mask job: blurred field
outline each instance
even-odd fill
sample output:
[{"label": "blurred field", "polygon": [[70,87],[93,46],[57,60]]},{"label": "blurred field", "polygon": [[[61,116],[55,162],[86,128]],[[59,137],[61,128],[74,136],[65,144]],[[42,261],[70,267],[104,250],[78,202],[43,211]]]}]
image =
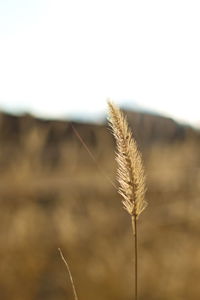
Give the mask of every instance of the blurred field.
[{"label": "blurred field", "polygon": [[[68,276],[57,249],[60,246],[70,265],[79,295],[81,300],[110,300],[133,299],[132,256],[132,242],[130,220],[126,212],[122,209],[121,200],[116,191],[95,164],[78,139],[69,122],[47,121],[37,120],[30,116],[16,117],[0,113],[0,258],[0,299],[7,300],[74,299]],[[200,287],[199,283],[200,271],[200,198],[200,157],[199,153],[200,141],[199,133],[189,128],[180,126],[170,120],[159,117],[129,113],[129,121],[133,126],[144,157],[148,184],[147,198],[149,205],[139,220],[139,276],[140,284],[139,288],[140,300],[187,300],[200,299]],[[115,182],[114,141],[105,125],[73,124],[94,155],[98,165]]]}]

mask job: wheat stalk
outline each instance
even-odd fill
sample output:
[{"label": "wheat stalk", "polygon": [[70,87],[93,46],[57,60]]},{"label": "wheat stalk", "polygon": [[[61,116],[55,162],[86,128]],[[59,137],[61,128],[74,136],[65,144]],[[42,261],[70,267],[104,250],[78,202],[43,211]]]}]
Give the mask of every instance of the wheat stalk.
[{"label": "wheat stalk", "polygon": [[145,178],[141,155],[138,149],[136,142],[133,138],[126,119],[123,114],[117,106],[112,103],[113,102],[108,101],[109,115],[109,123],[116,141],[116,145],[117,149],[116,158],[118,166],[117,177],[119,184],[119,192],[123,198],[122,202],[125,209],[131,216],[133,233],[134,237],[135,251],[135,300],[139,299],[138,298],[137,286],[138,286],[137,280],[138,276],[137,241],[137,220],[142,211],[145,209],[147,204],[144,198],[146,188],[145,183]]}]

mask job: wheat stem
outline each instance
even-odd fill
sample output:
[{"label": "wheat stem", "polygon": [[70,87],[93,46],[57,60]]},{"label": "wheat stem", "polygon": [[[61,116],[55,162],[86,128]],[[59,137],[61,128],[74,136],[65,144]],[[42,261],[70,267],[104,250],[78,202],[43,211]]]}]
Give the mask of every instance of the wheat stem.
[{"label": "wheat stem", "polygon": [[132,227],[134,242],[134,275],[135,291],[135,300],[139,299],[138,298],[138,253],[137,238],[138,240],[137,235],[137,220],[136,216],[133,215],[131,218],[132,220]]}]

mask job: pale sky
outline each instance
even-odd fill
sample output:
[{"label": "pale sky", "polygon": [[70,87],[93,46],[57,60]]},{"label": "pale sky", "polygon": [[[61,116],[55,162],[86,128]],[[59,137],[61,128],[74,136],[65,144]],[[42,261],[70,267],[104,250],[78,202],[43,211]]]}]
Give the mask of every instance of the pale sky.
[{"label": "pale sky", "polygon": [[152,0],[99,0],[0,0],[0,109],[16,112],[24,111],[47,117],[65,117],[78,116],[94,118],[106,111],[106,100],[110,98],[120,105],[126,103],[155,111],[200,127],[200,1],[188,0]]}]

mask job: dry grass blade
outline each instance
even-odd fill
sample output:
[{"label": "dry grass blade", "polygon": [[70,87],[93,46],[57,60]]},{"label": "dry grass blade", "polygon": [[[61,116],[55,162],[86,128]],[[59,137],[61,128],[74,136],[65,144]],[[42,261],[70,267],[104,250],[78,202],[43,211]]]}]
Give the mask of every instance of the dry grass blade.
[{"label": "dry grass blade", "polygon": [[58,248],[58,250],[60,254],[61,258],[63,261],[67,269],[70,279],[73,291],[74,297],[75,300],[78,300],[78,298],[75,286],[71,272],[68,264],[60,248]]}]

